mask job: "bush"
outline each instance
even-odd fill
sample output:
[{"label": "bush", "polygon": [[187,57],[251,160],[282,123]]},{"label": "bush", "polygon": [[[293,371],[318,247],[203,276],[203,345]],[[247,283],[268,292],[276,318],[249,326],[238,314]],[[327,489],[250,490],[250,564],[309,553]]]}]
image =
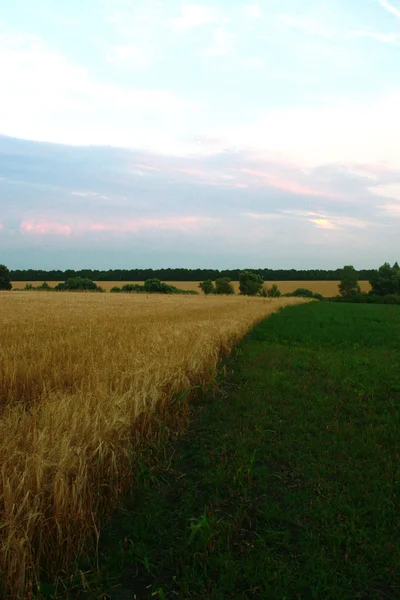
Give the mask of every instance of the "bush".
[{"label": "bush", "polygon": [[266,297],[275,298],[277,298],[281,296],[282,295],[277,285],[275,284],[273,284],[271,288],[267,288],[266,291]]},{"label": "bush", "polygon": [[311,292],[313,291],[303,288],[298,288],[292,292],[284,295],[286,297],[300,297],[311,298],[319,300],[324,300],[324,298],[322,294]]},{"label": "bush", "polygon": [[27,283],[24,288],[23,291],[46,291],[46,292],[50,291],[54,291],[55,288],[53,288],[46,282],[44,282],[38,286],[35,286],[32,284]]},{"label": "bush", "polygon": [[356,271],[353,266],[349,265],[344,267],[342,271],[341,280],[339,284],[339,292],[343,298],[348,298],[352,296],[356,295],[360,293],[360,287],[358,281],[358,276]]},{"label": "bush", "polygon": [[175,294],[194,295],[198,295],[198,292],[194,290],[181,290],[175,287],[162,282],[158,279],[153,278],[144,282],[144,285],[136,284],[126,284],[122,286],[122,288],[116,286],[111,289],[110,292],[115,293],[144,293],[151,294],[155,293],[162,294]]},{"label": "bush", "polygon": [[206,280],[204,281],[199,283],[199,287],[203,292],[205,295],[211,294],[215,292],[215,288],[213,282],[210,280]]},{"label": "bush", "polygon": [[90,279],[86,278],[74,277],[76,278],[69,278],[63,283],[58,284],[55,288],[56,291],[93,291],[100,292],[104,291],[103,289]]},{"label": "bush", "polygon": [[216,280],[215,285],[215,291],[214,293],[218,295],[231,295],[235,293],[233,287],[231,283],[231,279],[227,277],[223,278],[220,278]]},{"label": "bush", "polygon": [[8,268],[4,265],[0,264],[0,290],[4,291],[9,291],[13,288],[12,287],[10,276],[10,272]]},{"label": "bush", "polygon": [[371,293],[360,292],[351,296],[347,298],[343,298],[341,295],[331,299],[332,301],[337,302],[363,303],[372,304],[381,304],[396,305],[400,305],[400,295],[392,294],[388,294],[383,296]]},{"label": "bush", "polygon": [[144,292],[146,288],[142,285],[136,284],[126,284],[121,288],[123,289],[117,288],[113,290],[115,291],[119,291],[127,293],[135,293]]},{"label": "bush", "polygon": [[389,263],[386,263],[379,268],[377,272],[373,274],[370,281],[372,294],[380,296],[396,295],[400,294],[400,268],[397,262],[391,267]]},{"label": "bush", "polygon": [[240,294],[244,295],[253,296],[261,294],[261,291],[263,287],[263,279],[257,274],[248,270],[245,270],[240,273],[239,278],[239,286]]}]

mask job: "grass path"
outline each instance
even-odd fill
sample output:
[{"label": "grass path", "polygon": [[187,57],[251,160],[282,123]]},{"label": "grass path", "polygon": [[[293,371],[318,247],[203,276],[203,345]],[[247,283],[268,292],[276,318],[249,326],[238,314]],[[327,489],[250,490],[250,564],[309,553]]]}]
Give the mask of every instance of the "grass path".
[{"label": "grass path", "polygon": [[262,323],[246,338],[225,366],[224,380],[215,398],[195,407],[192,425],[184,437],[171,448],[166,445],[163,458],[143,457],[133,498],[121,509],[100,540],[102,588],[113,599],[169,598],[222,600],[231,598],[347,600],[393,600],[400,597],[400,494],[399,471],[400,445],[400,310],[396,307],[313,303],[282,311]]}]

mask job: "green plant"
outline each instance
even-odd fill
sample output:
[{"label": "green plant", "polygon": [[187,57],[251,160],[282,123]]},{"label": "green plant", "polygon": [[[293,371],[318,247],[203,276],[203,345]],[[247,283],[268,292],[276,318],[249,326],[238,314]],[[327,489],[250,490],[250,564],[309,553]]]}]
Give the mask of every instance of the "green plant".
[{"label": "green plant", "polygon": [[372,293],[380,296],[384,296],[392,294],[400,295],[400,268],[397,262],[391,267],[389,263],[384,263],[373,275],[370,280]]},{"label": "green plant", "polygon": [[215,292],[215,288],[213,282],[210,280],[206,280],[204,281],[199,283],[199,287],[206,295],[211,294]]},{"label": "green plant", "polygon": [[10,272],[8,268],[4,265],[0,264],[0,290],[4,290],[8,291],[12,289],[12,286],[10,276]]},{"label": "green plant", "polygon": [[[125,293],[133,293],[144,292],[146,288],[142,285],[136,284],[126,284],[118,291],[121,291]],[[118,288],[117,289],[113,288],[115,292]]]},{"label": "green plant", "polygon": [[230,295],[234,294],[234,290],[229,277],[223,277],[225,278],[220,278],[216,280],[215,285],[215,291],[214,293],[218,295]]},{"label": "green plant", "polygon": [[102,289],[93,281],[87,278],[75,277],[68,279],[63,283],[57,285],[55,289],[58,291],[102,291]]},{"label": "green plant", "polygon": [[353,266],[348,265],[343,268],[341,276],[341,280],[339,284],[339,289],[340,295],[344,298],[348,298],[356,294],[360,293],[360,287],[358,281],[358,276],[357,272]]},{"label": "green plant", "polygon": [[319,300],[323,300],[324,298],[322,294],[316,293],[311,291],[311,290],[303,288],[298,288],[292,292],[283,295],[286,297],[300,297],[311,298]]},{"label": "green plant", "polygon": [[263,287],[263,280],[260,275],[257,274],[248,270],[245,270],[240,273],[239,278],[239,289],[241,294],[250,296],[261,295],[261,291]]},{"label": "green plant", "polygon": [[277,298],[281,296],[281,293],[277,285],[278,284],[273,284],[271,288],[267,288],[266,292],[266,296],[269,297],[273,298]]}]

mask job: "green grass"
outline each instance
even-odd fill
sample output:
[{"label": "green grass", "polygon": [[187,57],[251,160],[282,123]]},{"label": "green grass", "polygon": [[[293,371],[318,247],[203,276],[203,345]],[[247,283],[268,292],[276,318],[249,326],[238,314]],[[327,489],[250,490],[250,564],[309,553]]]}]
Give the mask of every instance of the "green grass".
[{"label": "green grass", "polygon": [[313,303],[283,310],[254,329],[224,366],[219,391],[195,407],[191,427],[180,441],[159,451],[150,447],[138,466],[138,481],[131,497],[103,533],[100,543],[100,573],[93,597],[130,598],[169,598],[222,600],[232,598],[364,600],[400,598],[400,485],[399,480],[400,432],[400,309],[392,306]]}]

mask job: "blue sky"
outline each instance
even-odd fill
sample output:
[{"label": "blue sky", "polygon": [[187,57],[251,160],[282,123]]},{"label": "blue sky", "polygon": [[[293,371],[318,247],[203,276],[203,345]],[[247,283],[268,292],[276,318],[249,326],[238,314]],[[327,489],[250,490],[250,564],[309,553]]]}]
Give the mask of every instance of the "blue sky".
[{"label": "blue sky", "polygon": [[13,0],[0,10],[0,260],[12,267],[84,267],[203,266],[336,267],[348,262],[362,268],[399,259],[400,189],[400,0],[277,0],[186,2],[171,0],[91,0],[57,3],[52,0]]}]

